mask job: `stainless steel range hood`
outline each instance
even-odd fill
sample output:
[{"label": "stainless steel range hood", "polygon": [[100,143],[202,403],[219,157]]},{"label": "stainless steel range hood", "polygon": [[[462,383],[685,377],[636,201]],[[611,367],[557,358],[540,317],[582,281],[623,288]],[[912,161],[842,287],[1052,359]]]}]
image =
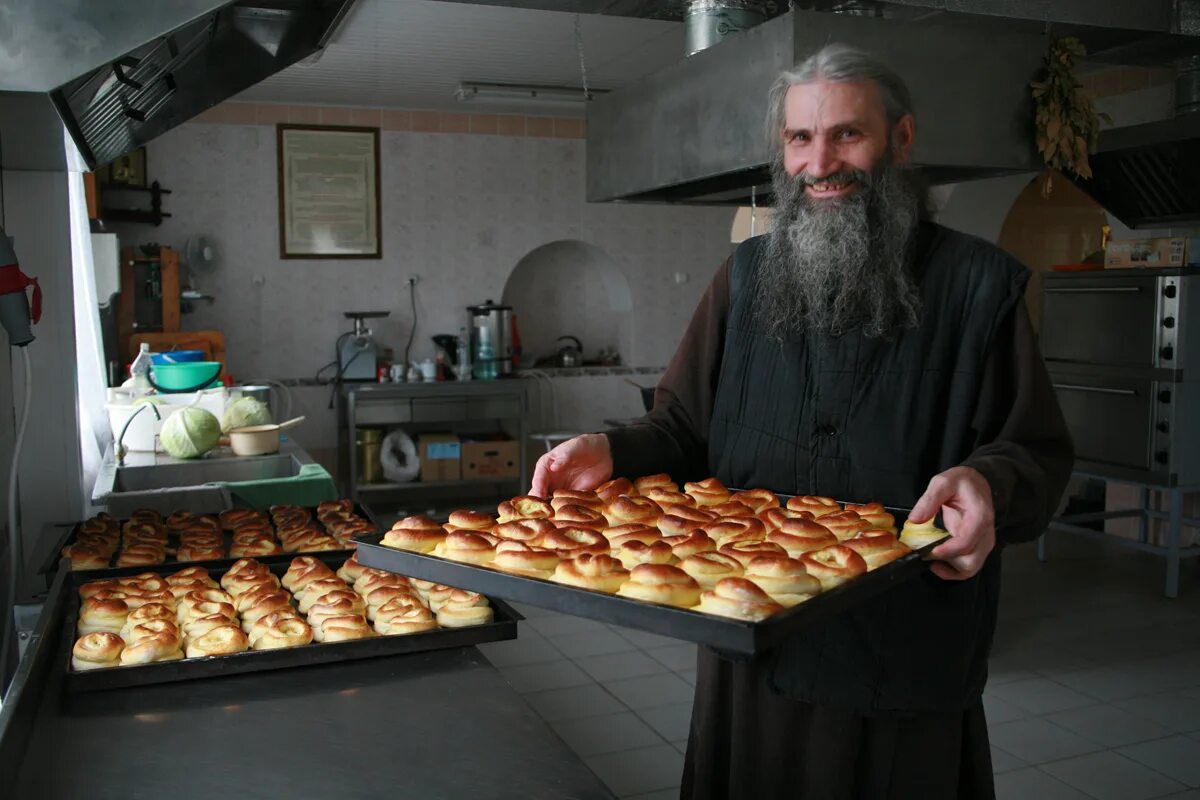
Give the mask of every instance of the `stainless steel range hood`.
[{"label": "stainless steel range hood", "polygon": [[918,130],[913,159],[935,184],[1035,170],[1041,166],[1031,137],[1033,107],[1027,86],[1040,67],[1045,42],[1039,34],[962,21],[913,22],[793,10],[589,104],[587,123],[587,194],[589,202],[617,200],[703,204],[747,204],[754,189],[760,203],[770,191],[764,126],[767,89],[779,73],[831,41],[850,43],[876,53],[900,69],[912,90]]},{"label": "stainless steel range hood", "polygon": [[[119,4],[92,0],[8,0],[0,10],[0,110],[23,109],[27,123],[46,119],[43,103],[53,104],[89,168],[101,166],[320,49],[355,0],[123,0]],[[39,156],[18,152],[4,159],[9,168],[46,168]],[[55,139],[49,130],[38,132],[36,137]]]}]

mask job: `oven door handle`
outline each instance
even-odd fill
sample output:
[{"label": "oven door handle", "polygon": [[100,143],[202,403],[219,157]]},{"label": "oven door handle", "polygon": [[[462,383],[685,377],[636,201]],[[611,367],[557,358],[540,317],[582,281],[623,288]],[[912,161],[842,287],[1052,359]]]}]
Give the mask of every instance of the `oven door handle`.
[{"label": "oven door handle", "polygon": [[1057,389],[1087,392],[1128,396],[1137,396],[1136,390],[1106,387],[1102,387],[1082,385],[1057,383],[1052,383],[1052,386]]},{"label": "oven door handle", "polygon": [[1067,293],[1071,294],[1094,293],[1119,294],[1139,293],[1143,291],[1142,287],[1132,286],[1127,286],[1123,287],[1094,287],[1090,288],[1082,287],[1045,288],[1044,293]]}]

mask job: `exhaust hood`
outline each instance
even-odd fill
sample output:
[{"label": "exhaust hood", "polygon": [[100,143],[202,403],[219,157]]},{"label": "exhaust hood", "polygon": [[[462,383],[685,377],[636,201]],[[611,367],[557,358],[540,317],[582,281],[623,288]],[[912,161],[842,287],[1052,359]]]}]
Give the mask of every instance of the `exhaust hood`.
[{"label": "exhaust hood", "polygon": [[[47,121],[46,104],[54,107],[89,168],[101,166],[322,48],[355,0],[123,0],[118,4],[81,0],[9,0],[0,11],[0,110],[22,109],[25,124]],[[6,152],[5,165],[11,168],[55,168],[45,164],[45,152]],[[58,141],[62,136],[42,125],[35,135],[28,130],[14,135],[6,125],[5,139]]]},{"label": "exhaust hood", "polygon": [[770,193],[765,121],[767,91],[777,75],[831,41],[850,43],[876,53],[899,69],[912,91],[918,136],[912,158],[934,184],[1038,170],[1041,164],[1031,137],[1033,106],[1027,86],[1041,66],[1045,41],[1039,33],[1006,29],[960,20],[917,22],[793,10],[590,103],[587,121],[587,195],[589,201],[631,201],[731,205],[748,205],[753,192],[761,203]]}]

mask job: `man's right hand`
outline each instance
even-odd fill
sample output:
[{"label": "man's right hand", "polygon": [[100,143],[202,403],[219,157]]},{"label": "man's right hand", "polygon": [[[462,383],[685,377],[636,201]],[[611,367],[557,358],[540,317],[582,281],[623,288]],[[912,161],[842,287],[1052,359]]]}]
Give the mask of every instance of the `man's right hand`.
[{"label": "man's right hand", "polygon": [[567,489],[579,491],[590,491],[612,477],[613,466],[608,438],[602,434],[584,434],[562,443],[541,457],[537,462],[530,492],[534,496],[549,498],[555,489]]}]

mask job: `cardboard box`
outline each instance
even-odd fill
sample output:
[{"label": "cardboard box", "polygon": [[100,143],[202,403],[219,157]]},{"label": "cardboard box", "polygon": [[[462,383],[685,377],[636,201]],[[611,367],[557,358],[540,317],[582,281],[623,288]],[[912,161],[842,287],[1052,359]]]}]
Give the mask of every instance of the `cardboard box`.
[{"label": "cardboard box", "polygon": [[1158,238],[1110,241],[1105,252],[1105,268],[1146,268],[1183,266],[1185,262],[1187,239],[1180,237]]},{"label": "cardboard box", "polygon": [[420,463],[420,482],[430,482],[460,480],[461,476],[461,443],[459,437],[453,434],[435,433],[437,434],[423,434],[418,437],[418,452]]},{"label": "cardboard box", "polygon": [[509,439],[495,439],[497,440],[467,441],[462,442],[462,473],[464,478],[469,479],[520,477],[519,442]]}]

